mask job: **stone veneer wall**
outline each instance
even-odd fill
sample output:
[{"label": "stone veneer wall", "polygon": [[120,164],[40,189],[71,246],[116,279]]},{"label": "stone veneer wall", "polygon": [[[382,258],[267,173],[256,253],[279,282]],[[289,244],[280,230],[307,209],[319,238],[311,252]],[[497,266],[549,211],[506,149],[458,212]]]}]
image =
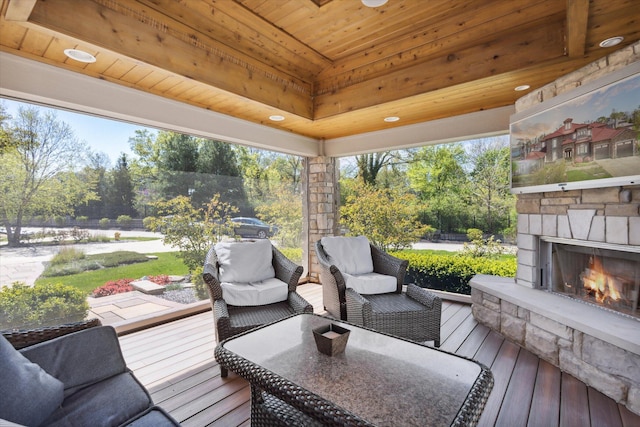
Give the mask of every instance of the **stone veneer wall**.
[{"label": "stone veneer wall", "polygon": [[624,245],[640,245],[640,185],[636,186],[614,187],[596,189],[574,190],[563,192],[536,193],[519,195],[517,203],[518,219],[517,227],[518,265],[516,280],[518,284],[535,288],[540,282],[538,275],[539,236],[564,238]]},{"label": "stone veneer wall", "polygon": [[306,203],[303,204],[303,218],[309,218],[304,227],[304,233],[307,238],[308,279],[313,282],[319,282],[319,268],[314,244],[323,237],[337,235],[339,218],[338,214],[339,194],[338,180],[339,176],[339,159],[328,157],[306,158],[306,172],[305,176],[306,180],[303,184],[307,190]]},{"label": "stone veneer wall", "polygon": [[[538,294],[542,297],[563,298],[530,289],[538,286],[539,236],[558,237],[630,245],[640,245],[640,185],[518,195],[517,205],[518,219],[518,268],[515,282],[502,283],[496,278],[488,280],[501,284],[497,287],[480,283],[487,278],[472,283],[473,315],[479,321],[615,400],[624,404],[633,412],[640,414],[640,353],[637,349],[639,342],[632,342],[627,346],[606,337],[607,322],[600,326],[603,332],[593,333],[588,319],[582,324],[573,317],[564,323],[557,321],[556,313],[579,302],[567,301],[558,304],[554,313],[548,309],[549,301],[542,302],[537,306],[531,302]],[[516,111],[519,112],[640,60],[640,42],[630,45],[521,98],[516,104]],[[630,319],[632,330],[638,331],[640,322]],[[520,301],[513,295],[527,293]],[[577,313],[586,309],[578,308]]]}]

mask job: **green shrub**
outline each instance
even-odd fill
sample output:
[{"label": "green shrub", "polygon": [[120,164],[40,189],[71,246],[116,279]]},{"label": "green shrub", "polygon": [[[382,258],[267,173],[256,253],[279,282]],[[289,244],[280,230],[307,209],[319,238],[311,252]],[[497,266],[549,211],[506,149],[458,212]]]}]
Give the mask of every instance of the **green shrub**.
[{"label": "green shrub", "polygon": [[202,276],[203,274],[203,267],[201,266],[195,268],[191,276],[197,298],[200,300],[208,299],[209,295],[207,290],[207,286]]},{"label": "green shrub", "polygon": [[118,251],[116,252],[100,254],[101,262],[102,266],[106,268],[108,267],[112,267],[150,261],[146,255],[131,251]]},{"label": "green shrub", "polygon": [[391,253],[395,256],[410,261],[405,282],[415,284],[421,287],[434,289],[463,294],[470,294],[469,280],[476,274],[484,274],[507,277],[515,277],[516,271],[516,258],[498,259],[476,258],[467,256],[445,255],[437,255],[415,251],[400,251]]},{"label": "green shrub", "polygon": [[303,254],[302,248],[278,248],[283,254],[286,257],[292,261],[299,265],[301,265],[302,261],[302,252]]},{"label": "green shrub", "polygon": [[101,229],[105,229],[109,227],[111,220],[108,218],[104,218],[100,219],[98,224]]},{"label": "green shrub", "polygon": [[154,221],[154,217],[149,216],[144,218],[143,219],[142,223],[145,230],[151,231],[154,231],[154,227],[153,223]]},{"label": "green shrub", "polygon": [[72,262],[77,260],[84,259],[86,256],[84,252],[75,248],[71,247],[66,247],[59,250],[57,254],[53,256],[49,263],[52,265],[58,265]]},{"label": "green shrub", "polygon": [[48,326],[53,326],[61,324],[80,321],[86,318],[89,308],[86,296],[83,292],[73,287],[61,284],[37,284],[32,287],[20,282],[15,282],[10,286],[0,289],[0,330],[21,329]]},{"label": "green shrub", "polygon": [[132,223],[132,219],[131,216],[127,215],[121,215],[117,217],[116,222],[119,227],[124,228],[130,228]]},{"label": "green shrub", "polygon": [[88,222],[88,217],[86,216],[77,216],[75,219],[77,224],[86,225]]},{"label": "green shrub", "polygon": [[53,217],[53,222],[54,222],[56,226],[61,227],[65,225],[66,221],[65,217],[58,215],[57,215]]}]

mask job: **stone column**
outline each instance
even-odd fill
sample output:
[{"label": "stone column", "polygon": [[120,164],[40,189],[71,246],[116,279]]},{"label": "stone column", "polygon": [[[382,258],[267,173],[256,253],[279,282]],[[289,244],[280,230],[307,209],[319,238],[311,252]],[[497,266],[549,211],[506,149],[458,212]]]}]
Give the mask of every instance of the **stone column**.
[{"label": "stone column", "polygon": [[308,277],[311,282],[319,282],[319,269],[315,249],[315,243],[323,237],[337,235],[339,215],[338,211],[339,199],[339,159],[321,156],[323,157],[305,158],[303,180],[303,187],[305,191],[305,196],[303,200],[304,238],[303,247],[305,251],[303,258],[306,262],[305,269],[308,273]]}]

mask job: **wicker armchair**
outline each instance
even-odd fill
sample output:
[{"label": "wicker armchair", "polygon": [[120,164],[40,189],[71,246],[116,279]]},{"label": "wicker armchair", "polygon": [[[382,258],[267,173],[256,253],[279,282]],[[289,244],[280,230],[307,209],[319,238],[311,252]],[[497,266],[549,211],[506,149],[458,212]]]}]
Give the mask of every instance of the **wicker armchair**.
[{"label": "wicker armchair", "polygon": [[374,273],[395,277],[397,281],[397,286],[394,292],[375,294],[362,294],[347,286],[344,276],[338,267],[332,262],[320,240],[316,244],[316,251],[320,267],[320,279],[323,290],[323,302],[326,310],[334,317],[377,330],[419,342],[429,341],[433,340],[436,347],[440,346],[441,299],[432,292],[412,284],[406,285],[406,291],[403,291],[403,283],[409,261],[398,259],[369,243]]},{"label": "wicker armchair", "polygon": [[[313,313],[313,306],[295,291],[304,268],[297,265],[284,256],[277,248],[272,245],[272,264],[275,271],[275,277],[286,283],[288,287],[288,293],[287,300],[271,304],[251,306],[238,306],[230,305],[225,301],[221,284],[218,256],[214,246],[209,250],[205,262],[203,276],[211,301],[218,342],[248,330],[283,318],[296,313]],[[221,376],[226,377],[229,371],[221,365]]]}]

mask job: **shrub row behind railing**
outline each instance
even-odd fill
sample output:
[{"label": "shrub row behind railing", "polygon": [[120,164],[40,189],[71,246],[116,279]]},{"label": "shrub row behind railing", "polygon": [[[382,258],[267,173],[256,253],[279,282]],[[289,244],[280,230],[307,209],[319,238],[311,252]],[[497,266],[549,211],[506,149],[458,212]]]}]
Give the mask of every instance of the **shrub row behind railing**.
[{"label": "shrub row behind railing", "polygon": [[506,259],[478,258],[456,255],[450,256],[399,251],[393,253],[393,255],[409,261],[409,266],[405,279],[405,283],[413,283],[421,287],[468,295],[472,292],[469,283],[470,279],[477,274],[484,274],[507,277],[516,277],[516,258]]}]

